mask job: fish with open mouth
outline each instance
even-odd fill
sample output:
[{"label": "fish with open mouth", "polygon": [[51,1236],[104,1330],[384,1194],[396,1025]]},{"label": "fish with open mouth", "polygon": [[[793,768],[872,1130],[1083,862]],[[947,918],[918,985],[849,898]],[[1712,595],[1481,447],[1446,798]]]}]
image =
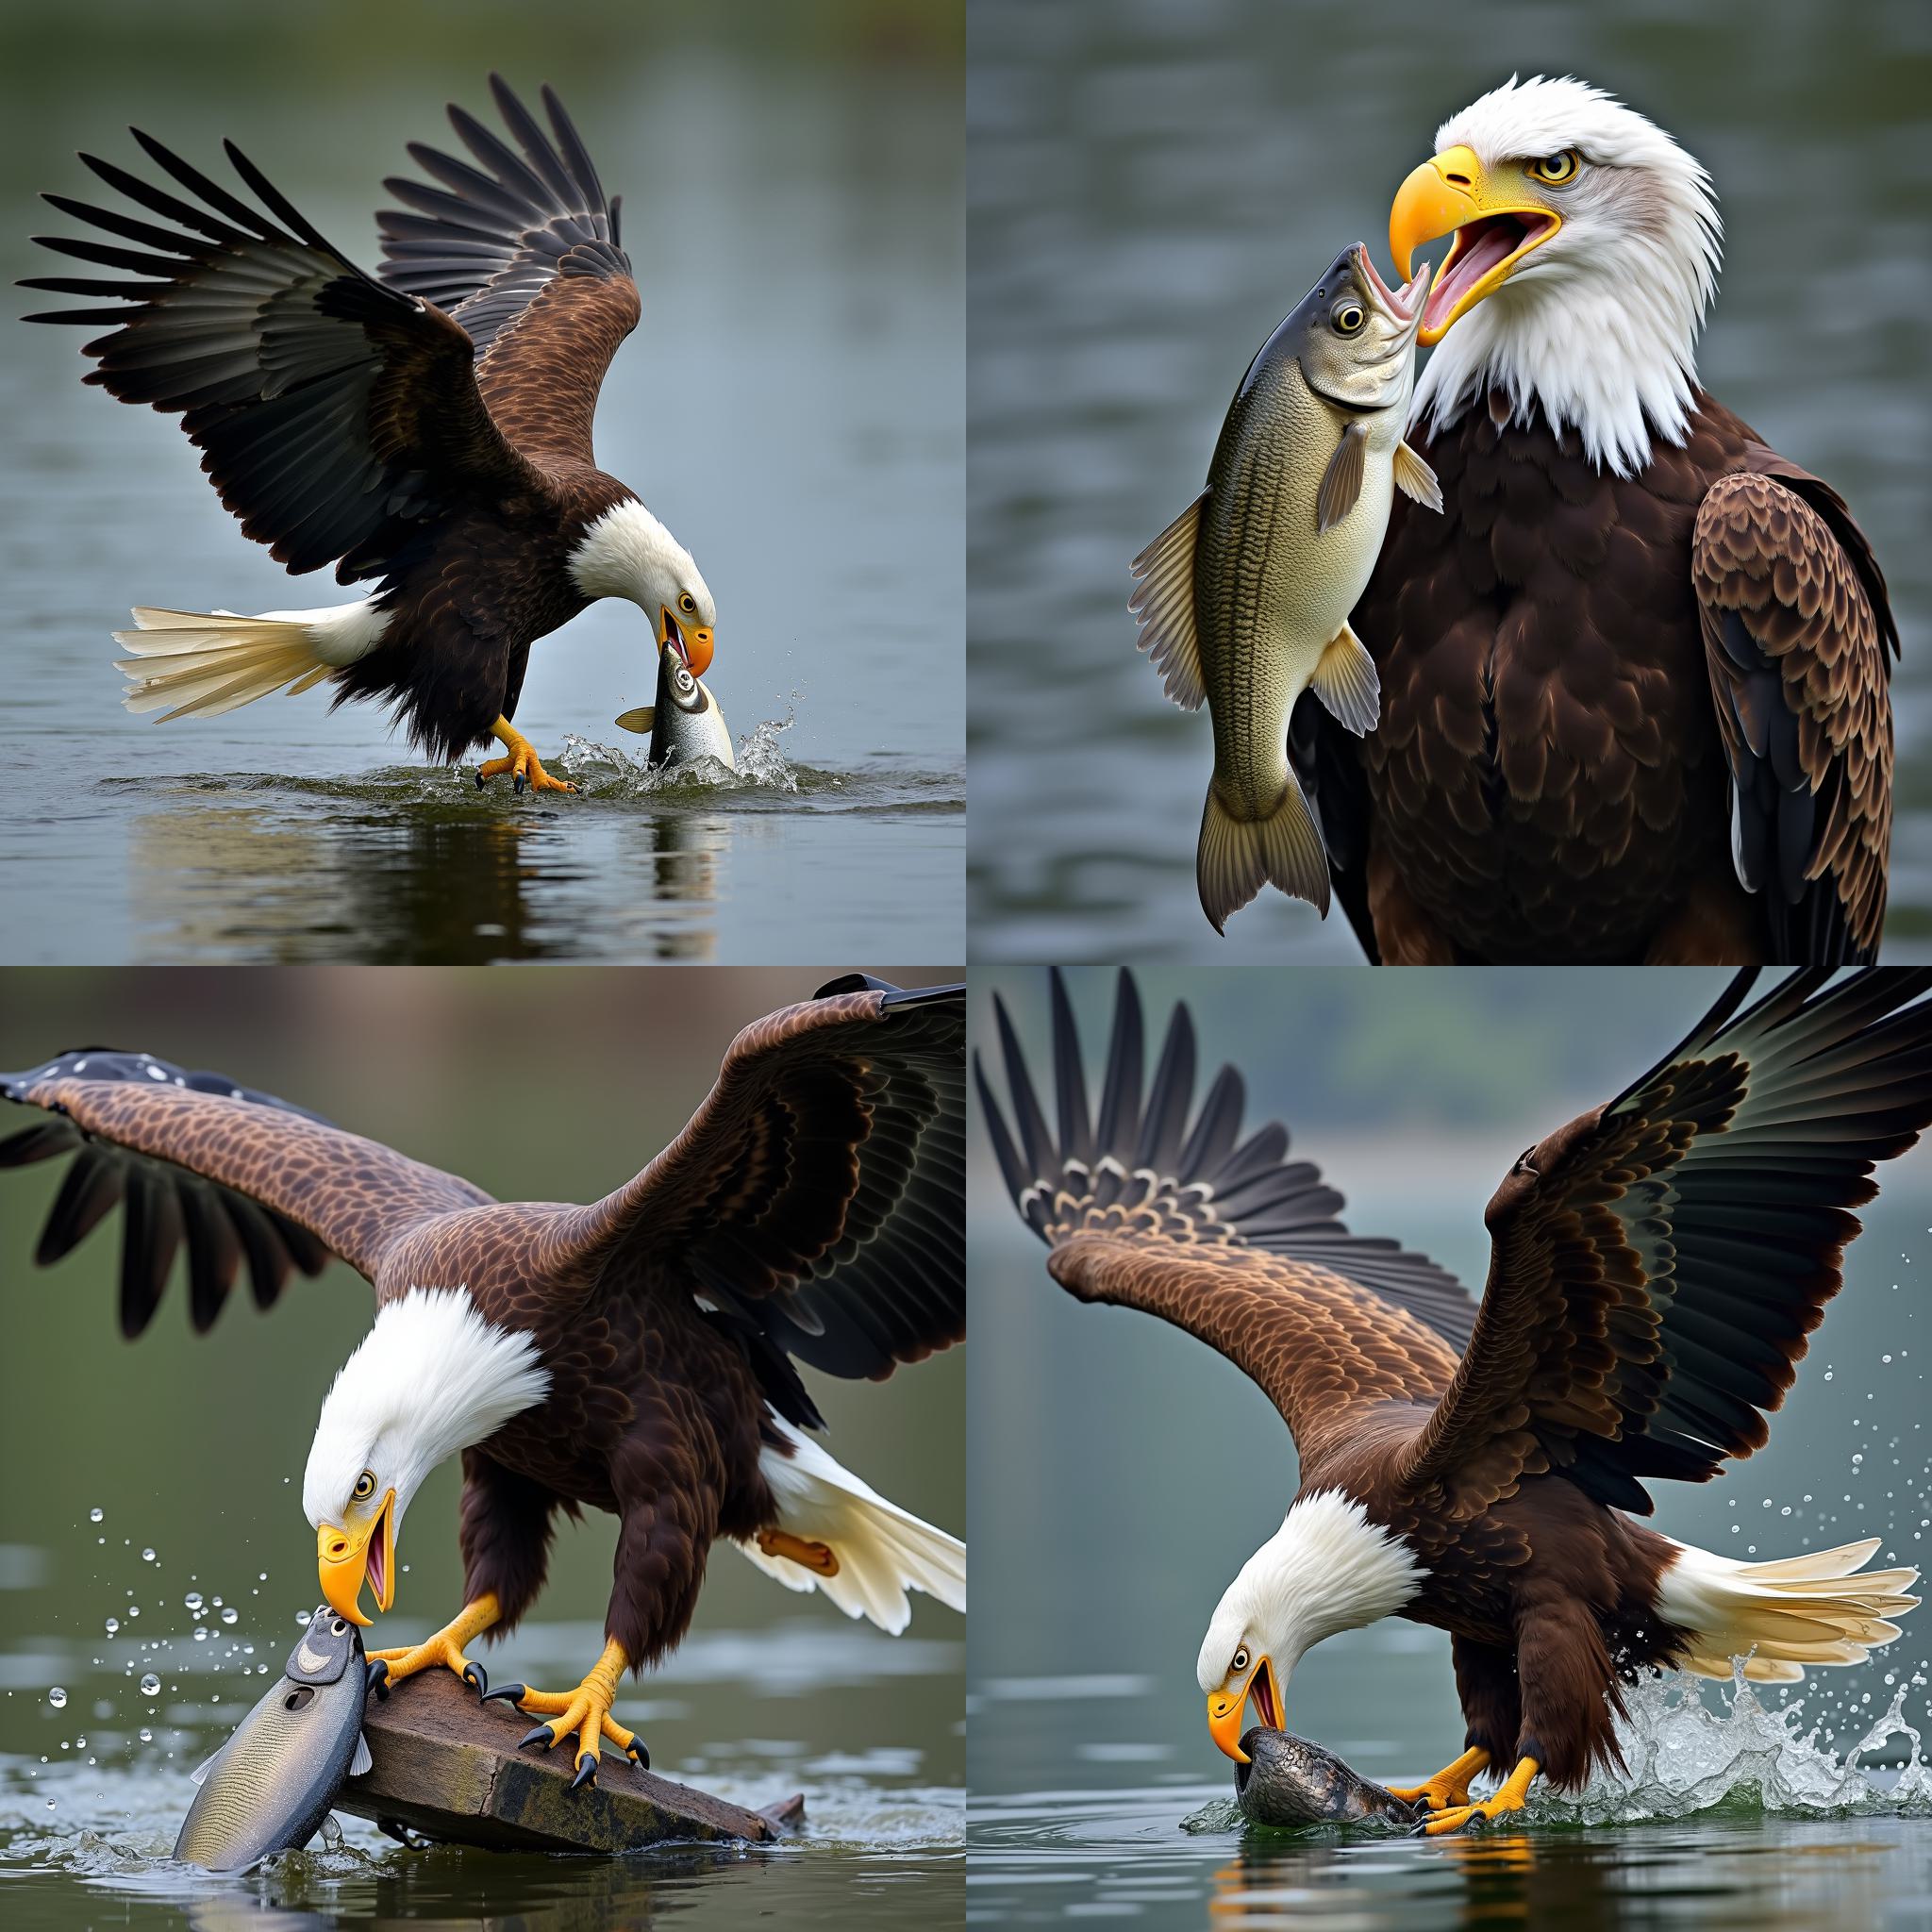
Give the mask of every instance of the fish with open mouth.
[{"label": "fish with open mouth", "polygon": [[327,1605],[317,1609],[289,1657],[284,1674],[244,1718],[226,1742],[192,1774],[198,1790],[175,1845],[175,1858],[218,1872],[244,1872],[274,1852],[306,1845],[320,1828],[346,1777],[368,1771],[371,1759],[361,1732],[369,1674],[358,1627]]},{"label": "fish with open mouth", "polygon": [[1207,491],[1132,561],[1140,638],[1174,703],[1191,711],[1207,700],[1213,726],[1214,762],[1196,854],[1202,908],[1217,931],[1268,882],[1327,911],[1330,879],[1321,833],[1286,755],[1287,720],[1306,688],[1349,730],[1364,735],[1377,724],[1381,693],[1374,663],[1347,621],[1377,561],[1396,488],[1440,512],[1442,498],[1432,470],[1404,441],[1429,266],[1398,291],[1388,289],[1360,242],[1348,247],[1257,354],[1227,413],[1209,468]]},{"label": "fish with open mouth", "polygon": [[620,728],[651,738],[646,763],[653,767],[675,765],[708,757],[735,773],[734,743],[717,703],[690,662],[675,635],[660,644],[656,704],[627,711],[614,720]]},{"label": "fish with open mouth", "polygon": [[1278,1728],[1255,1726],[1241,1738],[1240,1747],[1246,1759],[1236,1763],[1236,1801],[1244,1817],[1255,1823],[1273,1825],[1295,1825],[1385,1819],[1397,1824],[1413,1824],[1427,1811],[1426,1803],[1411,1803],[1357,1774],[1337,1756],[1307,1739]]}]

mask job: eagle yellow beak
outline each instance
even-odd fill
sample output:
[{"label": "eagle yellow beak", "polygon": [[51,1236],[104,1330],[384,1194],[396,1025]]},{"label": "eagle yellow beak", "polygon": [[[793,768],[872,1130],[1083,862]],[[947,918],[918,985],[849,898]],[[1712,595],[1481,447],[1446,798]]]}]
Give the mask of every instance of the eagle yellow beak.
[{"label": "eagle yellow beak", "polygon": [[1261,1724],[1271,1728],[1281,1728],[1280,1707],[1269,1657],[1263,1656],[1257,1660],[1244,1683],[1232,1689],[1225,1685],[1208,1698],[1208,1725],[1216,1747],[1238,1764],[1251,1761],[1241,1748],[1246,1705],[1252,1697]]},{"label": "eagle yellow beak", "polygon": [[394,1581],[394,1491],[392,1488],[362,1521],[339,1526],[325,1523],[318,1527],[319,1579],[324,1597],[340,1615],[364,1627],[374,1621],[359,1608],[360,1589],[366,1578],[374,1591],[377,1611],[387,1611],[392,1603]]},{"label": "eagle yellow beak", "polygon": [[713,631],[710,626],[684,627],[668,607],[660,607],[659,646],[675,645],[692,675],[701,678],[710,666],[714,652]]},{"label": "eagle yellow beak", "polygon": [[1524,258],[1557,232],[1563,218],[1545,203],[1529,193],[1525,183],[1490,175],[1472,149],[1465,145],[1445,150],[1414,169],[1401,185],[1390,213],[1390,243],[1397,270],[1407,280],[1416,248],[1453,231],[1455,239],[1427,299],[1418,340],[1426,346],[1439,342],[1454,322],[1500,286]]}]

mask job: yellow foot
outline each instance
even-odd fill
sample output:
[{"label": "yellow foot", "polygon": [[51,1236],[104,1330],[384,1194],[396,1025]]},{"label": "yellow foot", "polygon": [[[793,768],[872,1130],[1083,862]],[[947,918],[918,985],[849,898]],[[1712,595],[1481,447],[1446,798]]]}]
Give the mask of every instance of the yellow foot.
[{"label": "yellow foot", "polygon": [[489,779],[508,774],[513,776],[513,790],[520,794],[528,786],[532,791],[575,792],[577,789],[574,784],[551,777],[544,769],[530,743],[501,717],[492,727],[492,733],[505,746],[507,756],[488,761],[479,766],[476,775],[477,788],[482,790]]},{"label": "yellow foot", "polygon": [[573,1790],[594,1781],[601,1740],[607,1738],[646,1770],[651,1757],[640,1738],[613,1722],[610,1711],[619,1679],[629,1665],[624,1649],[610,1639],[599,1659],[575,1690],[567,1693],[541,1692],[517,1684],[489,1694],[509,1699],[523,1711],[552,1714],[519,1740],[520,1746],[539,1745],[547,1751],[572,1732],[578,1737]]},{"label": "yellow foot", "polygon": [[493,1593],[486,1592],[464,1607],[450,1624],[416,1646],[371,1650],[366,1653],[372,1684],[381,1695],[387,1695],[387,1688],[431,1666],[441,1665],[476,1689],[480,1697],[488,1692],[488,1677],[481,1667],[463,1655],[465,1645],[497,1624],[500,1607]]},{"label": "yellow foot", "polygon": [[840,1567],[836,1554],[824,1543],[799,1539],[788,1532],[776,1530],[759,1531],[757,1541],[761,1551],[770,1557],[786,1558],[827,1578],[836,1575]]},{"label": "yellow foot", "polygon": [[1473,1804],[1466,1803],[1434,1812],[1424,1822],[1424,1834],[1431,1836],[1443,1835],[1459,1830],[1475,1818],[1491,1821],[1506,1814],[1524,1810],[1527,1791],[1540,1768],[1537,1760],[1524,1757],[1502,1787],[1491,1798]]},{"label": "yellow foot", "polygon": [[1466,1806],[1469,1802],[1469,1788],[1472,1779],[1489,1767],[1491,1755],[1485,1750],[1471,1747],[1446,1767],[1420,1785],[1406,1787],[1387,1787],[1391,1795],[1409,1803],[1426,1802],[1432,1813]]}]

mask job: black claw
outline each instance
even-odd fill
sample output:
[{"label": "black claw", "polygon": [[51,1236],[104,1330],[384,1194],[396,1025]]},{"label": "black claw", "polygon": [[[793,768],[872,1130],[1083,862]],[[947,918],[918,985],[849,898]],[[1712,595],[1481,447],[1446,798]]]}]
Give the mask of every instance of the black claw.
[{"label": "black claw", "polygon": [[485,789],[485,779],[479,768],[475,775],[475,787],[480,791]]},{"label": "black claw", "polygon": [[483,1667],[474,1662],[466,1662],[462,1674],[462,1681],[471,1685],[478,1691],[479,1701],[487,1695],[489,1688],[487,1674]]},{"label": "black claw", "polygon": [[521,1700],[527,1690],[527,1687],[520,1682],[503,1685],[495,1690],[485,1689],[480,1697],[479,1702],[503,1700],[521,1709]]},{"label": "black claw", "polygon": [[525,775],[519,772],[514,777],[513,786],[514,792],[521,795],[525,789]]},{"label": "black claw", "polygon": [[372,1659],[367,1661],[366,1674],[365,1697],[369,1690],[374,1690],[380,1701],[387,1701],[390,1694],[389,1682],[390,1667],[386,1659]]},{"label": "black claw", "polygon": [[518,1748],[522,1749],[541,1740],[546,1750],[557,1740],[548,1724],[538,1724],[519,1740]]},{"label": "black claw", "polygon": [[580,1789],[587,1784],[594,1785],[596,1776],[597,1761],[595,1756],[586,1756],[580,1760],[577,1772],[572,1782],[573,1790]]},{"label": "black claw", "polygon": [[630,1745],[625,1747],[626,1753],[640,1767],[648,1770],[651,1764],[650,1754],[641,1739],[634,1739]]}]

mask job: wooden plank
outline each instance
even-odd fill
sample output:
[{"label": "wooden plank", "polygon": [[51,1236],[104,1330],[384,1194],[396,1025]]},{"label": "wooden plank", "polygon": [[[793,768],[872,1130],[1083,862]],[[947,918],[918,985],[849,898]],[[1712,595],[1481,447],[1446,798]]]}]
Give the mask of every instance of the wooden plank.
[{"label": "wooden plank", "polygon": [[373,1767],[343,1784],[335,1807],[434,1839],[507,1850],[621,1852],[675,1841],[770,1841],[803,1820],[802,1796],[757,1812],[645,1771],[606,1747],[594,1785],[572,1791],[574,1739],[549,1752],[517,1749],[532,1720],[502,1703],[479,1704],[475,1692],[444,1670],[429,1670],[395,1687],[386,1701],[371,1697],[364,1719]]}]

